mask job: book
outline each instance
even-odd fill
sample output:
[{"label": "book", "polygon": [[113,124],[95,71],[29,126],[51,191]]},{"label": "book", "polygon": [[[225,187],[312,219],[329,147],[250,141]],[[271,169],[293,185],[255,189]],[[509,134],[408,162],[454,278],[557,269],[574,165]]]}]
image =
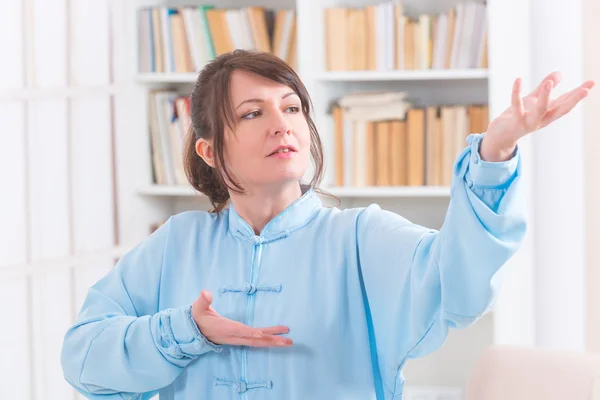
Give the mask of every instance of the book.
[{"label": "book", "polygon": [[254,49],[273,53],[296,69],[296,12],[292,9],[271,9],[255,6],[240,8],[217,8],[211,5],[171,7],[166,6],[144,7],[138,10],[138,72],[143,73],[186,73],[199,72],[205,64],[219,55],[238,49]]},{"label": "book", "polygon": [[326,7],[324,13],[324,30],[326,71],[377,70],[456,69],[487,68],[487,10],[485,4],[472,1],[459,3],[443,12],[432,14],[409,14],[401,2],[394,0],[362,7]]},{"label": "book", "polygon": [[409,101],[403,92],[390,92],[384,93],[364,92],[349,94],[336,100],[331,106],[330,113],[333,125],[335,169],[335,185],[356,187],[371,186],[449,186],[451,182],[452,165],[458,155],[467,145],[466,139],[469,134],[485,132],[489,123],[488,118],[488,104],[442,104],[423,106],[416,106]]}]

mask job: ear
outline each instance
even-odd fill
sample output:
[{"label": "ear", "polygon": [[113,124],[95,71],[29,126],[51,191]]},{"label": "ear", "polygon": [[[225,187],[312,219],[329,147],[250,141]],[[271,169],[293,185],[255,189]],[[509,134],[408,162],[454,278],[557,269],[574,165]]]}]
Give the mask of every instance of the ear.
[{"label": "ear", "polygon": [[212,145],[212,142],[202,138],[201,138],[196,141],[195,146],[196,153],[204,160],[207,165],[214,168],[215,164],[214,159],[214,149]]}]

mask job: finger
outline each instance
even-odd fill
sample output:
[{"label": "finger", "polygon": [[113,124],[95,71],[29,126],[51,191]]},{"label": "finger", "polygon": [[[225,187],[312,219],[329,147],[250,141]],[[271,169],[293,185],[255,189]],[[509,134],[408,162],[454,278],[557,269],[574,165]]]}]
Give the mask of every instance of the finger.
[{"label": "finger", "polygon": [[200,308],[200,309],[204,311],[208,311],[211,307],[212,301],[212,293],[206,290],[201,291],[199,302]]},{"label": "finger", "polygon": [[587,88],[580,87],[564,102],[556,107],[550,110],[550,111],[560,115],[564,115],[571,110],[583,99],[588,95],[590,90]]},{"label": "finger", "polygon": [[551,122],[563,116],[569,112],[584,98],[589,94],[589,89],[580,87],[575,93],[571,95],[568,100],[550,109],[546,114],[543,121],[543,126],[547,125]]},{"label": "finger", "polygon": [[517,115],[522,116],[524,115],[524,109],[522,100],[520,96],[521,90],[521,78],[517,78],[514,83],[513,86],[512,96],[512,100],[511,102],[513,107],[517,113]]},{"label": "finger", "polygon": [[270,327],[260,328],[258,329],[265,335],[277,335],[289,333],[289,328],[285,326],[274,326]]},{"label": "finger", "polygon": [[580,86],[583,88],[590,90],[595,86],[595,81],[591,80],[589,80],[585,82]]},{"label": "finger", "polygon": [[258,347],[288,347],[294,344],[293,343],[292,339],[273,335],[268,335],[261,338],[247,338],[231,337],[224,340],[226,344],[243,346]]},{"label": "finger", "polygon": [[242,338],[260,338],[264,336],[263,332],[260,329],[251,327],[240,322],[231,320],[229,319],[223,318],[224,322],[223,329],[223,335],[228,336]]},{"label": "finger", "polygon": [[551,109],[555,108],[565,102],[572,96],[578,92],[581,88],[582,87],[578,87],[568,92],[563,94],[550,102],[549,107]]},{"label": "finger", "polygon": [[555,87],[559,84],[562,79],[562,75],[563,74],[558,71],[554,71],[545,77],[540,83],[527,97],[536,97],[540,95],[543,90],[545,83],[549,80],[553,82],[553,87]]},{"label": "finger", "polygon": [[536,103],[536,107],[535,116],[541,120],[548,110],[550,102],[550,95],[552,91],[553,85],[553,81],[547,81],[544,87],[539,96],[538,102]]},{"label": "finger", "polygon": [[566,101],[568,101],[570,97],[577,94],[581,89],[585,89],[590,90],[595,86],[595,82],[591,80],[585,82],[578,87],[562,95],[550,103],[549,108],[552,109]]}]

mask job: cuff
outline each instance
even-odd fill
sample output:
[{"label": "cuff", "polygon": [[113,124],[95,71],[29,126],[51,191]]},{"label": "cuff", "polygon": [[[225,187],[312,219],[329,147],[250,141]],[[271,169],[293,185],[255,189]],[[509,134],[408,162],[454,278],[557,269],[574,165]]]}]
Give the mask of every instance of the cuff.
[{"label": "cuff", "polygon": [[481,142],[486,133],[481,134],[472,134],[467,137],[467,142],[470,148],[470,157],[468,170],[465,178],[469,187],[473,187],[496,188],[500,189],[506,187],[512,180],[516,174],[519,163],[520,155],[518,144],[513,155],[509,160],[500,162],[491,162],[482,160],[480,154],[479,150]]},{"label": "cuff", "polygon": [[191,314],[191,305],[187,306],[166,310],[162,317],[165,319],[164,324],[167,331],[172,334],[172,338],[171,351],[175,357],[190,356],[197,356],[210,351],[221,352],[222,346],[213,343],[206,338],[200,331]]}]

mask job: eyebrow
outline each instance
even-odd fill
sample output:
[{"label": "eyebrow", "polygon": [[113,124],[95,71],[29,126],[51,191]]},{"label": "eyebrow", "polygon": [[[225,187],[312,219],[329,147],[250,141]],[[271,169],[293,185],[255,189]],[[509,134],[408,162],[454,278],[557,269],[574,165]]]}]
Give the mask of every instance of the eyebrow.
[{"label": "eyebrow", "polygon": [[[262,99],[255,98],[251,98],[243,101],[236,107],[236,110],[244,104],[247,103],[253,102],[257,103],[261,103],[265,101]],[[284,99],[292,95],[298,95],[294,92],[288,92],[282,96],[282,99]]]}]

